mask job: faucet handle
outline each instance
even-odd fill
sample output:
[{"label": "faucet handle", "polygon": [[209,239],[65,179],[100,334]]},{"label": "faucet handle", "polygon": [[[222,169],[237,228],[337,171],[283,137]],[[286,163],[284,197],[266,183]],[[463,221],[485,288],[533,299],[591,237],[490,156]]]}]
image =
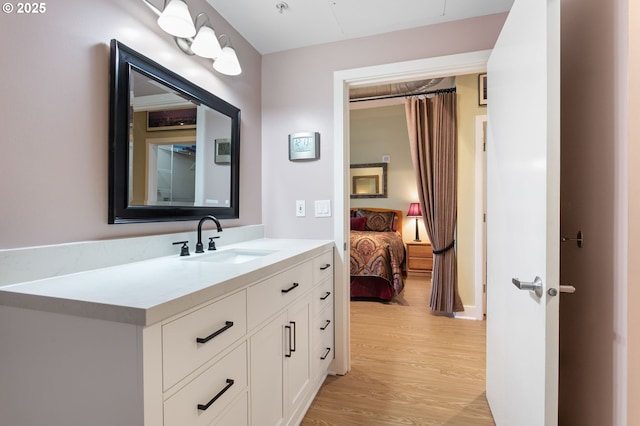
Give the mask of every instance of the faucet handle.
[{"label": "faucet handle", "polygon": [[214,237],[209,237],[209,241],[208,250],[216,250],[216,247],[214,239],[216,239],[221,238],[218,236],[212,236]]},{"label": "faucet handle", "polygon": [[181,241],[177,242],[174,242],[173,245],[183,244],[182,245],[180,253],[180,256],[189,256],[190,254],[188,246],[188,241]]}]

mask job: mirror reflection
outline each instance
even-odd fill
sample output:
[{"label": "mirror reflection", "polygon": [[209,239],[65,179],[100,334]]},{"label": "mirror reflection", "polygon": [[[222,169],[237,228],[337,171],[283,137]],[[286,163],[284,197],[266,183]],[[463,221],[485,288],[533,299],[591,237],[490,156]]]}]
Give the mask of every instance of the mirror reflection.
[{"label": "mirror reflection", "polygon": [[[130,73],[130,105],[132,113],[130,139],[129,206],[154,206],[169,205],[174,206],[229,207],[231,186],[230,143],[221,146],[219,141],[231,141],[231,118],[203,105],[199,105],[181,96],[176,92],[141,73],[132,69]],[[228,150],[223,158],[219,152],[222,148]]]},{"label": "mirror reflection", "polygon": [[370,163],[368,164],[354,164],[350,165],[350,198],[387,198],[387,174],[386,176],[387,163]]}]

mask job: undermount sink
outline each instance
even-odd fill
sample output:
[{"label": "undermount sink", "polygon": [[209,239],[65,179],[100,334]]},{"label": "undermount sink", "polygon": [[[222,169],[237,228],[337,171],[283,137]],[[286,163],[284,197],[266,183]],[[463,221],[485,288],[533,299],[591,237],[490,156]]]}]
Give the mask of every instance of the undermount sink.
[{"label": "undermount sink", "polygon": [[216,263],[239,264],[251,261],[276,252],[276,250],[254,249],[245,249],[238,248],[232,249],[218,251],[206,254],[199,254],[185,260],[194,261]]}]

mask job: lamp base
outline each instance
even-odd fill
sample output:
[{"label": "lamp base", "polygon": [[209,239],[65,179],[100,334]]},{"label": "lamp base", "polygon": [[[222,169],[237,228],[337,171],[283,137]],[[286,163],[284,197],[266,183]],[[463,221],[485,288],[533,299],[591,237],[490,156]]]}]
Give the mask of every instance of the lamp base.
[{"label": "lamp base", "polygon": [[420,238],[419,237],[418,219],[418,217],[417,216],[415,219],[415,238],[414,242],[421,242]]}]

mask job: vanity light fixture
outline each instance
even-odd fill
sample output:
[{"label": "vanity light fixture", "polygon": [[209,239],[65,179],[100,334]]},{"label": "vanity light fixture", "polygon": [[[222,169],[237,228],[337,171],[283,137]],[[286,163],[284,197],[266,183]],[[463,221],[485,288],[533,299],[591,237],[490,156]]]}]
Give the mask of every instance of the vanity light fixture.
[{"label": "vanity light fixture", "polygon": [[241,72],[241,67],[234,49],[231,45],[230,37],[224,34],[219,37],[221,38],[226,37],[226,42],[219,55],[213,64],[213,68],[219,72],[228,75],[239,75]]},{"label": "vanity light fixture", "polygon": [[166,0],[165,1],[165,6],[157,21],[158,25],[166,32],[176,37],[191,37],[196,35],[196,30],[190,15],[187,4],[182,0],[172,0],[167,4]]},{"label": "vanity light fixture", "polygon": [[[227,75],[239,75],[242,71],[237,55],[231,44],[230,37],[225,34],[217,36],[211,24],[209,17],[203,12],[199,13],[192,22],[188,7],[184,0],[164,0],[164,10],[160,10],[148,0],[142,0],[146,5],[159,16],[158,24],[164,31],[173,36],[178,47],[186,54],[195,55],[213,60],[213,68],[220,73]],[[226,36],[224,47],[219,42]]]}]

